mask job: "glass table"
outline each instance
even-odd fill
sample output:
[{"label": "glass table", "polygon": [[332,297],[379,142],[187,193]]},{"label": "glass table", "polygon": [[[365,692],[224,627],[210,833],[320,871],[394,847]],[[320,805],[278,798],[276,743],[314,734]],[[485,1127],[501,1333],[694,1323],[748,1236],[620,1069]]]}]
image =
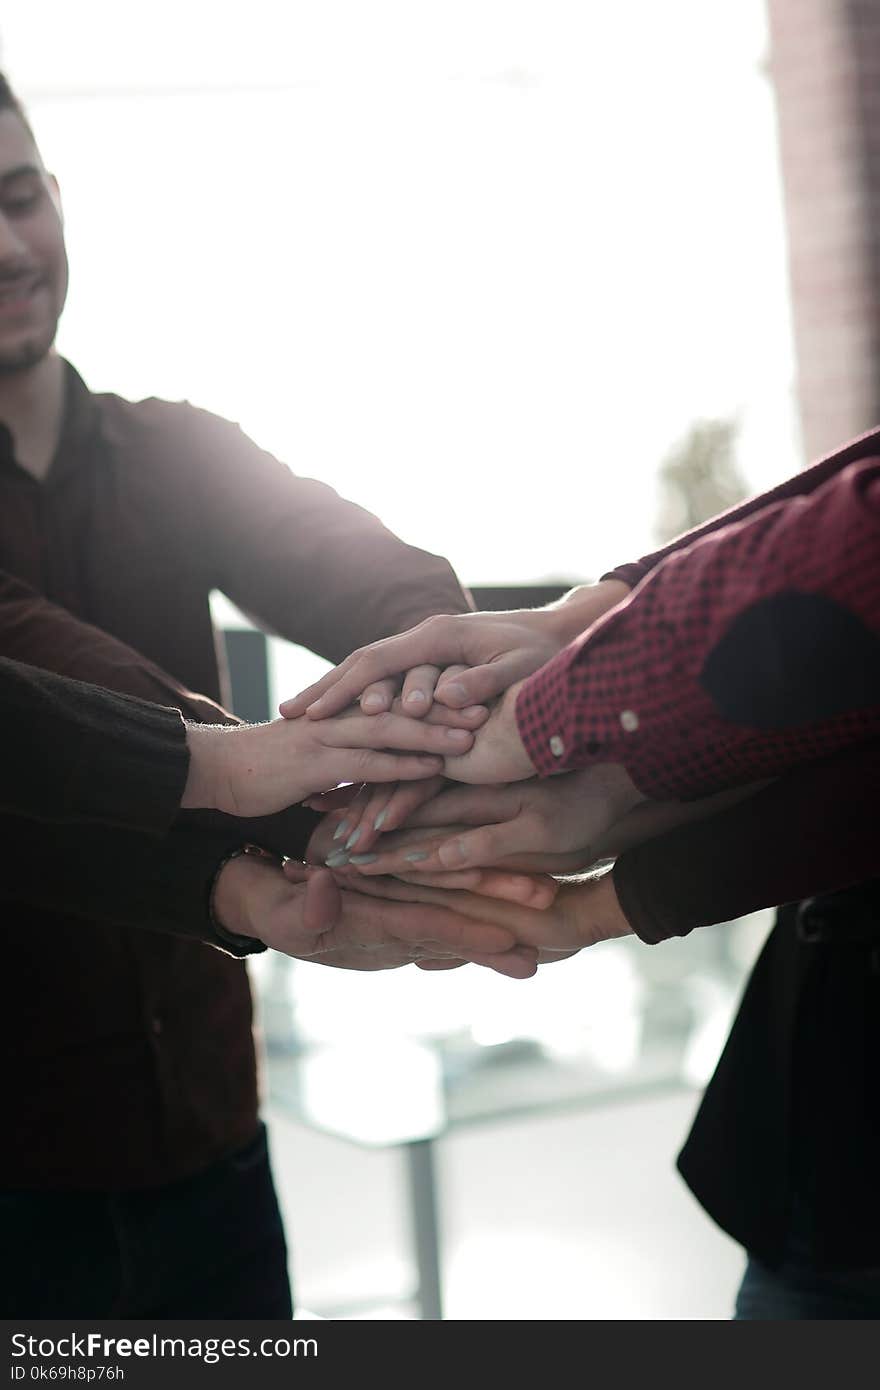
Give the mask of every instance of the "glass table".
[{"label": "glass table", "polygon": [[[416,1278],[412,1300],[421,1319],[442,1319],[441,1189],[437,1171],[437,1141],[466,1126],[612,1104],[693,1087],[708,1078],[727,1030],[745,972],[767,920],[745,919],[722,930],[649,950],[636,940],[612,942],[542,971],[525,988],[469,966],[461,972],[458,1002],[436,1011],[450,977],[402,970],[369,977],[270,958],[257,984],[272,1107],[307,1127],[363,1148],[398,1148],[405,1166],[405,1189]],[[738,956],[731,944],[752,939],[754,947]]]}]

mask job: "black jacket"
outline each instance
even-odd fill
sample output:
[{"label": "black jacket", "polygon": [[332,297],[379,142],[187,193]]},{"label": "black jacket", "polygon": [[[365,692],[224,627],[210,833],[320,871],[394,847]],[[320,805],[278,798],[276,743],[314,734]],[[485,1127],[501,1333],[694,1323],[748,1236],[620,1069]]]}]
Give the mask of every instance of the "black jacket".
[{"label": "black jacket", "polygon": [[737,1018],[677,1163],[684,1179],[709,1214],[742,1245],[771,1265],[784,1258],[793,1192],[803,1196],[812,1215],[812,1255],[817,1267],[880,1267],[880,1202],[876,1180],[880,1167],[880,879],[853,888],[783,907],[750,979]]}]

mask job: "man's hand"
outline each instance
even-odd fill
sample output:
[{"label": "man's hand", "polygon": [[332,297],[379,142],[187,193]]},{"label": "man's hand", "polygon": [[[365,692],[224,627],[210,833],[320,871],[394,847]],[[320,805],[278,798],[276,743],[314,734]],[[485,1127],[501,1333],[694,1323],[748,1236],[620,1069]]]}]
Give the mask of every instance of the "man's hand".
[{"label": "man's hand", "polygon": [[375,717],[367,717],[356,710],[325,721],[280,719],[257,726],[187,725],[190,766],[182,803],[183,808],[210,807],[238,816],[271,814],[341,782],[384,782],[428,778],[442,770],[442,756],[468,750],[474,739],[470,729],[448,727],[442,718],[414,721],[394,711]]},{"label": "man's hand", "polygon": [[513,978],[526,978],[535,972],[534,952],[518,946],[514,937],[495,914],[482,920],[477,912],[457,913],[448,900],[416,906],[339,889],[329,869],[310,870],[291,861],[282,869],[256,856],[241,855],[223,867],[214,892],[214,913],[221,926],[236,935],[253,937],[290,956],[348,969],[371,970],[395,968],[421,959],[435,959],[451,963],[474,961]]},{"label": "man's hand", "polygon": [[507,689],[491,710],[487,721],[477,733],[469,749],[446,757],[444,767],[444,775],[451,780],[485,785],[517,781],[534,777],[535,769],[526,751],[519,732],[515,713],[516,701],[523,682],[518,682]]},{"label": "man's hand", "polygon": [[290,719],[306,713],[316,721],[337,713],[360,698],[366,713],[387,709],[394,689],[388,678],[403,678],[402,706],[404,714],[421,716],[436,702],[458,709],[488,702],[545,664],[556,653],[629,594],[628,586],[620,581],[606,580],[594,585],[580,587],[555,604],[543,609],[433,616],[403,635],[391,637],[359,650],[296,697],[282,703],[279,713]]},{"label": "man's hand", "polygon": [[[386,903],[389,898],[424,906],[446,903],[449,910],[463,917],[474,917],[482,921],[503,921],[524,948],[534,950],[538,965],[564,959],[585,948],[606,940],[632,934],[632,929],[619,904],[611,872],[597,877],[563,883],[553,905],[539,912],[525,907],[488,901],[468,893],[429,888],[392,879],[364,879],[362,892],[377,892]],[[417,962],[425,968],[434,968],[429,960]]]}]

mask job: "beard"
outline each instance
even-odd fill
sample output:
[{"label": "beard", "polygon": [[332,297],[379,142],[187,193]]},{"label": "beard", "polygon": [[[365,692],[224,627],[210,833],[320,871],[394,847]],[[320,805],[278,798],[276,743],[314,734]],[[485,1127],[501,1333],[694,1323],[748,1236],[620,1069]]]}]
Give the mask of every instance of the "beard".
[{"label": "beard", "polygon": [[51,333],[26,339],[17,345],[8,347],[0,346],[0,379],[28,371],[40,363],[49,353],[54,343],[55,333],[54,325]]}]

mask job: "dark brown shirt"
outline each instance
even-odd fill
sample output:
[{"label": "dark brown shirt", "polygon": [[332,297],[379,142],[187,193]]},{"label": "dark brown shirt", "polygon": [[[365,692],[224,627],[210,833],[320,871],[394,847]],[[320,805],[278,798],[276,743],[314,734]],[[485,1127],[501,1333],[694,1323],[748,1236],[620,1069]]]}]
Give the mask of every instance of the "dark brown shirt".
[{"label": "dark brown shirt", "polygon": [[[229,423],[186,405],[92,394],[68,367],[65,418],[58,451],[45,481],[39,483],[16,465],[8,431],[0,430],[0,567],[38,592],[31,600],[13,585],[8,606],[0,600],[0,654],[186,709],[187,697],[167,698],[176,681],[217,701],[224,693],[209,609],[209,592],[217,587],[265,627],[336,661],[358,646],[412,625],[433,612],[464,612],[469,602],[446,561],[401,543],[370,514],[316,481],[298,478]],[[122,1189],[156,1185],[196,1172],[249,1138],[256,1127],[257,1097],[249,986],[244,965],[197,941],[156,931],[101,924],[24,904],[4,909],[11,948],[6,957],[0,1027],[6,1065],[6,1106],[15,1128],[0,1152],[0,1183],[7,1188]],[[85,622],[127,645],[89,643]]]}]

